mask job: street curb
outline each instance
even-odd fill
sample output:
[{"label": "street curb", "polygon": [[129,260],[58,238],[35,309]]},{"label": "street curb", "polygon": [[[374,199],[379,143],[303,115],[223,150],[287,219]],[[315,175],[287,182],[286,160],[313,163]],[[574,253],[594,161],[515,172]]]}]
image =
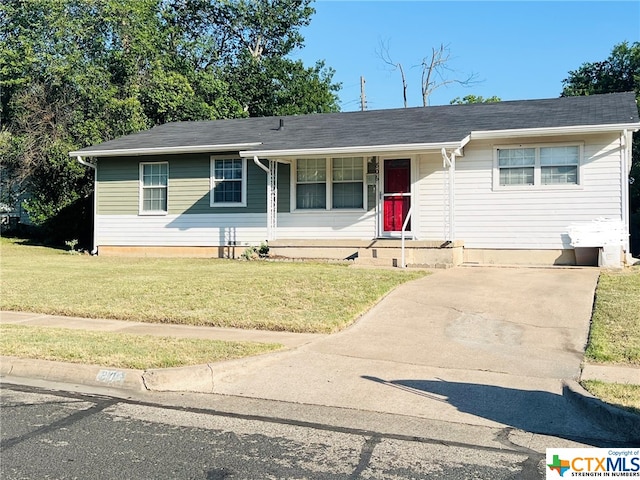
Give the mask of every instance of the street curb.
[{"label": "street curb", "polygon": [[149,369],[142,373],[142,380],[146,389],[150,391],[173,392],[214,393],[213,372],[213,367],[209,364],[182,367],[159,369]]},{"label": "street curb", "polygon": [[31,378],[68,383],[77,383],[85,385],[109,387],[138,391],[146,390],[142,379],[142,371],[131,369],[120,369],[90,365],[43,360],[27,359],[3,356],[0,359],[0,375]]},{"label": "street curb", "polygon": [[122,369],[64,362],[29,359],[5,356],[0,356],[0,376],[4,377],[9,376],[38,379],[57,382],[116,388],[138,391],[213,393],[213,369],[209,364],[184,367],[142,370],[130,369]]},{"label": "street curb", "polygon": [[586,414],[601,426],[624,437],[627,441],[640,444],[640,415],[615,407],[604,402],[591,394],[586,390],[575,380],[563,380],[563,395],[567,400]]}]

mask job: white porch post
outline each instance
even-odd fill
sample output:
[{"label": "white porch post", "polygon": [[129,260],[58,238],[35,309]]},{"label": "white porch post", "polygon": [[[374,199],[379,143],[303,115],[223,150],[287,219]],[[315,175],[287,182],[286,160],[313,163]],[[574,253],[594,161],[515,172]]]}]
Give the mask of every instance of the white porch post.
[{"label": "white porch post", "polygon": [[443,190],[443,199],[444,207],[443,211],[444,219],[444,235],[446,241],[452,242],[456,239],[455,230],[455,164],[456,152],[451,152],[449,157],[444,147],[441,151],[443,159],[443,177],[444,181]]},{"label": "white porch post", "polygon": [[278,162],[274,160],[269,160],[269,172],[267,176],[268,185],[267,186],[267,200],[268,204],[267,206],[268,224],[267,228],[268,234],[268,240],[275,240],[277,237],[277,231],[278,189],[278,184],[277,180],[278,172]]},{"label": "white porch post", "polygon": [[278,171],[277,164],[278,162],[274,160],[269,160],[269,166],[268,168],[260,162],[257,156],[254,156],[254,163],[267,173],[267,226],[267,240],[275,240],[277,235],[277,197],[278,193],[277,172]]}]

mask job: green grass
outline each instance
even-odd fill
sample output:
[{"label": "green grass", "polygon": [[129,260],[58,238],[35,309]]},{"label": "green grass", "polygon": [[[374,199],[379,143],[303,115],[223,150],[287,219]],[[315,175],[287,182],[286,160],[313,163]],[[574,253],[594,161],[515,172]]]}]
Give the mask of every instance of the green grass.
[{"label": "green grass", "polygon": [[87,255],[71,255],[62,250],[28,245],[16,240],[1,238],[0,243],[1,298],[0,309],[85,317],[282,331],[328,333],[345,328],[399,284],[423,276],[426,272],[377,269],[354,269],[344,265],[295,262],[246,262],[233,260],[205,259],[92,257]]},{"label": "green grass", "polygon": [[165,337],[116,333],[93,332],[80,330],[14,325],[0,325],[0,354],[15,357],[100,365],[108,367],[142,369],[175,367],[208,363],[245,357],[280,349],[281,345],[250,342],[238,342],[192,339],[180,339]]},{"label": "green grass", "polygon": [[[640,367],[640,267],[636,266],[617,272],[602,272],[597,287],[589,339],[585,354],[587,362],[606,364],[620,364]],[[584,388],[593,395],[608,403],[640,414],[640,385],[618,384],[587,380],[581,382]]]},{"label": "green grass", "polygon": [[586,350],[586,357],[588,361],[599,363],[610,363],[640,366],[640,266],[635,266],[620,272],[603,272],[600,276],[597,288],[588,346]]},{"label": "green grass", "polygon": [[583,386],[593,395],[610,404],[630,411],[640,415],[640,385],[632,385],[608,383],[598,381],[590,380],[582,382]]}]

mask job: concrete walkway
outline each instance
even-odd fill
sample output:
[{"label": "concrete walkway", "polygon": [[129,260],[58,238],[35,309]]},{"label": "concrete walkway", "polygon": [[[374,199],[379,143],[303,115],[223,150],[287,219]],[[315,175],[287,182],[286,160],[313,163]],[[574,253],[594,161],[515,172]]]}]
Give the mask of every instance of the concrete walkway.
[{"label": "concrete walkway", "polygon": [[245,359],[214,373],[214,391],[218,393],[310,404],[338,406],[494,427],[506,425],[531,432],[586,437],[607,436],[600,426],[590,422],[563,397],[564,380],[579,379],[598,271],[594,269],[469,268],[444,270],[396,289],[350,329],[283,354]]},{"label": "concrete walkway", "polygon": [[230,341],[246,341],[266,343],[279,343],[288,348],[294,348],[326,336],[321,334],[304,334],[285,332],[277,332],[228,328],[152,323],[126,321],[106,319],[91,319],[40,314],[34,313],[1,311],[0,316],[0,323],[50,327],[57,327],[106,332],[161,336],[181,338],[195,338]]},{"label": "concrete walkway", "polygon": [[[612,439],[611,429],[590,418],[566,396],[567,381],[572,382],[570,391],[582,394],[574,380],[579,380],[598,269],[462,267],[441,271],[399,287],[350,328],[338,334],[323,336],[140,324],[92,320],[88,322],[103,330],[228,339],[279,342],[293,348],[287,351],[210,365],[203,371],[192,370],[196,385],[206,376],[207,391],[218,394],[366,410],[490,427],[505,426],[531,432],[574,438]],[[87,328],[87,320],[52,317],[2,313],[2,322],[66,326],[76,328]],[[177,369],[173,375],[159,371],[144,381],[147,388],[153,379],[166,375],[160,389],[172,390],[172,379],[179,379],[175,390],[188,389],[188,369]],[[619,432],[622,439],[629,432]]]}]

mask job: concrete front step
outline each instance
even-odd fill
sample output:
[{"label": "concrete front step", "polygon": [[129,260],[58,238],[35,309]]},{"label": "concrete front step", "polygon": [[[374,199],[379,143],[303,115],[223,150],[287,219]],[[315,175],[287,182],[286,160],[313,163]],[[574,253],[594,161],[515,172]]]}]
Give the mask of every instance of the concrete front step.
[{"label": "concrete front step", "polygon": [[[461,264],[463,260],[463,247],[460,245],[441,247],[409,245],[405,248],[404,253],[405,264],[429,268],[444,268]],[[403,253],[396,241],[394,245],[382,245],[379,243],[358,249],[358,253],[356,259],[356,263],[374,265],[400,266],[402,262]]]},{"label": "concrete front step", "polygon": [[[355,264],[377,266],[400,266],[402,259],[401,241],[397,239],[351,240],[300,240],[290,239],[273,241],[269,242],[270,254],[278,258],[309,259],[318,259],[355,260]],[[405,260],[406,264],[424,268],[443,268],[462,264],[464,242],[458,242],[405,240]]]},{"label": "concrete front step", "polygon": [[[401,257],[395,258],[383,258],[361,257],[357,257],[354,262],[355,265],[362,266],[394,267],[401,267]],[[414,263],[409,263],[405,266],[408,268],[441,269],[451,268],[455,266],[453,263],[422,263],[418,264]]]},{"label": "concrete front step", "polygon": [[399,267],[401,262],[400,257],[396,258],[389,257],[385,258],[362,257],[358,256],[354,261],[355,265],[368,266],[378,266]]}]

